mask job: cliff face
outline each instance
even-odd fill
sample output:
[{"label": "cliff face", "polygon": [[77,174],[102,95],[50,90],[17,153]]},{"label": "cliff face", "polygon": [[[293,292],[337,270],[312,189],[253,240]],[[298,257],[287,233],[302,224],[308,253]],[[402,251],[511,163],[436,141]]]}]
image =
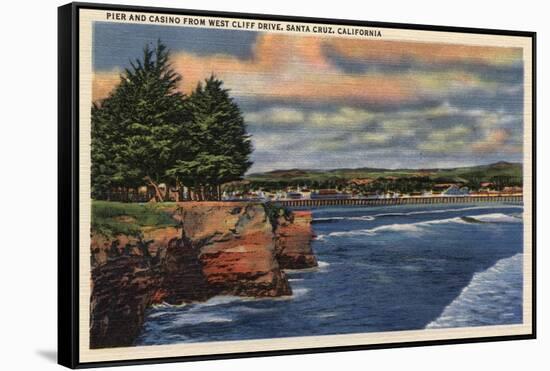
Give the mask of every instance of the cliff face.
[{"label": "cliff face", "polygon": [[311,247],[311,242],[313,238],[313,231],[311,225],[312,218],[310,211],[294,211],[290,219],[279,218],[275,232],[276,240],[276,255],[281,269],[301,269],[315,267],[318,265],[316,257]]},{"label": "cliff face", "polygon": [[291,295],[291,290],[289,284],[280,268],[275,255],[275,242],[271,224],[261,204],[243,203],[206,203],[183,204],[184,224],[185,234],[194,240],[201,241],[200,258],[208,284],[216,293],[223,294],[246,296],[272,296]]},{"label": "cliff face", "polygon": [[112,259],[106,264],[92,268],[92,280],[93,284],[91,300],[90,343],[91,348],[123,346],[130,346],[139,334],[145,315],[145,310],[152,302],[152,294],[159,285],[160,276],[152,267],[149,260],[140,256],[124,255]]},{"label": "cliff face", "polygon": [[280,217],[274,225],[270,221],[262,204],[255,203],[197,202],[186,202],[165,208],[175,220],[182,224],[183,228],[172,227],[143,230],[141,238],[120,235],[115,238],[108,238],[92,233],[91,255],[92,267],[92,284],[90,336],[92,348],[123,346],[131,345],[140,332],[147,307],[152,304],[164,302],[172,304],[194,301],[201,301],[220,294],[259,297],[271,297],[293,294],[283,269],[309,268],[317,265],[311,246],[312,232],[310,224],[311,216],[309,212],[296,212],[287,219]]}]

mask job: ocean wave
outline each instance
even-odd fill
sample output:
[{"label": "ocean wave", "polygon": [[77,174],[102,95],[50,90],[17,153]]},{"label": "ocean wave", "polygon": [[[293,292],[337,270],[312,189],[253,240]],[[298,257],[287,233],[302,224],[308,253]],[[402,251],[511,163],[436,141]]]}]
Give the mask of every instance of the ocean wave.
[{"label": "ocean wave", "polygon": [[182,313],[176,316],[171,322],[171,326],[197,325],[204,323],[225,323],[234,321],[230,317],[219,315],[214,313],[202,312],[189,312],[185,313]]},{"label": "ocean wave", "polygon": [[226,295],[218,295],[220,296],[215,296],[203,302],[196,302],[188,304],[175,305],[166,303],[154,305],[152,310],[148,315],[149,318],[155,318],[173,314],[178,312],[179,309],[183,309],[185,313],[192,313],[201,311],[213,307],[236,303],[243,303],[259,301],[288,300],[288,297],[246,297]]},{"label": "ocean wave", "polygon": [[340,314],[336,312],[322,312],[324,313],[319,313],[315,315],[315,317],[324,319],[325,318],[331,318],[339,316]]},{"label": "ocean wave", "polygon": [[[146,343],[158,336],[164,337],[165,332],[175,327],[186,326],[194,326],[209,323],[229,323],[234,321],[233,317],[228,316],[226,313],[221,314],[209,311],[199,310],[182,310],[184,311],[172,310],[174,311],[151,313],[147,316],[145,331],[143,335],[142,341]],[[158,317],[165,317],[161,319]]]},{"label": "ocean wave", "polygon": [[311,289],[307,288],[301,287],[303,288],[296,288],[292,290],[292,297],[295,299],[299,298],[307,294],[310,290]]},{"label": "ocean wave", "polygon": [[246,306],[237,306],[229,310],[233,313],[241,314],[242,313],[246,314],[250,314],[267,313],[272,312],[276,309],[272,308],[258,308]]},{"label": "ocean wave", "polygon": [[497,207],[491,206],[476,206],[459,208],[441,209],[428,210],[424,210],[405,212],[400,212],[382,213],[370,215],[357,216],[345,217],[341,216],[333,217],[326,217],[314,218],[312,222],[330,222],[342,220],[358,220],[371,221],[377,218],[388,217],[409,216],[431,214],[437,214],[449,212],[456,212],[473,210],[494,209],[522,209],[522,206],[514,205],[505,205]]},{"label": "ocean wave", "polygon": [[482,272],[475,273],[470,282],[461,292],[456,299],[448,305],[437,319],[428,324],[426,328],[468,327],[468,326],[501,324],[521,322],[522,288],[522,270],[523,254],[519,253],[513,256],[499,260],[493,266]]},{"label": "ocean wave", "polygon": [[344,231],[332,232],[328,234],[321,234],[317,235],[316,240],[324,241],[329,237],[342,237],[367,236],[374,235],[381,232],[401,232],[405,233],[418,234],[426,232],[429,226],[445,224],[464,224],[487,223],[522,223],[521,217],[498,213],[485,214],[432,220],[410,223],[398,223],[379,226],[373,228]]},{"label": "ocean wave", "polygon": [[188,303],[176,304],[171,304],[164,302],[160,303],[154,304],[151,306],[153,309],[161,310],[162,309],[179,308],[182,308],[188,305]]},{"label": "ocean wave", "polygon": [[451,218],[411,223],[400,223],[384,225],[368,229],[362,229],[347,231],[332,232],[326,235],[318,235],[316,240],[324,240],[328,237],[340,237],[365,236],[374,235],[380,232],[393,232],[416,233],[420,233],[425,231],[424,227],[440,224],[456,223],[459,224],[468,224],[462,218],[458,217]]},{"label": "ocean wave", "polygon": [[363,216],[345,217],[327,217],[315,218],[311,221],[314,223],[328,222],[332,222],[342,220],[354,220],[371,221],[375,219],[375,216],[372,216],[367,215]]},{"label": "ocean wave", "polygon": [[400,213],[384,213],[372,215],[375,217],[396,216],[408,216],[415,215],[432,214],[436,214],[450,212],[455,212],[475,210],[494,209],[522,209],[522,206],[514,205],[505,205],[497,207],[491,206],[476,206],[457,208],[443,209],[425,210],[415,211]]},{"label": "ocean wave", "polygon": [[215,306],[229,304],[229,303],[238,302],[249,299],[250,298],[237,296],[227,295],[218,295],[220,296],[215,296],[211,298],[204,302],[196,304],[196,307],[200,306],[205,307]]},{"label": "ocean wave", "polygon": [[[320,261],[318,261],[318,265],[314,267],[309,268],[297,269],[284,269],[284,272],[288,275],[298,274],[300,273],[315,272],[322,273],[327,272],[329,264],[328,262]],[[294,279],[289,279],[289,281],[293,280]],[[299,280],[301,279],[296,279]]]},{"label": "ocean wave", "polygon": [[[268,312],[273,309],[260,309],[247,306],[247,303],[252,303],[260,301],[275,301],[290,300],[302,296],[307,293],[310,289],[302,288],[293,289],[293,296],[269,297],[245,297],[224,295],[216,296],[204,302],[199,302],[190,304],[174,305],[165,303],[153,306],[152,310],[147,314],[147,318],[152,319],[165,317],[170,318],[169,324],[165,325],[167,329],[174,325],[193,325],[210,322],[211,323],[221,323],[234,321],[232,317],[226,315],[239,312],[250,313]],[[223,315],[218,315],[214,313],[219,311],[223,311]],[[227,304],[234,304],[237,306],[226,307]],[[164,328],[164,325],[156,324],[160,328]],[[223,306],[220,308],[215,308],[218,306]]]},{"label": "ocean wave", "polygon": [[491,214],[487,214],[471,216],[466,217],[466,220],[470,220],[485,223],[521,223],[523,219],[519,216],[509,215],[501,213],[493,213]]}]

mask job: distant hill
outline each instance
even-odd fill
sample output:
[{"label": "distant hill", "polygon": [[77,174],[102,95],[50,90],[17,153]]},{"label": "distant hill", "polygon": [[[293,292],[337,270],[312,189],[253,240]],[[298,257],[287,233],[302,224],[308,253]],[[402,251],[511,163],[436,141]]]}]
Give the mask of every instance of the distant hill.
[{"label": "distant hill", "polygon": [[376,179],[392,177],[397,178],[426,177],[434,181],[450,181],[467,183],[475,179],[475,181],[490,181],[496,177],[508,177],[518,179],[522,179],[522,164],[506,162],[503,161],[491,164],[467,167],[449,168],[411,169],[349,168],[325,170],[301,169],[276,170],[263,173],[253,173],[245,177],[246,181],[261,183],[294,183],[305,182],[346,181],[354,179]]}]

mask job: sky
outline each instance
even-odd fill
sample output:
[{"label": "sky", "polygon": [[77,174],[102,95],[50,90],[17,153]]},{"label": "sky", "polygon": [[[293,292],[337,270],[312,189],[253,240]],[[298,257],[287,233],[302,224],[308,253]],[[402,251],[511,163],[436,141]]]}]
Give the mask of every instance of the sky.
[{"label": "sky", "polygon": [[107,96],[120,80],[120,74],[130,61],[140,57],[145,44],[161,40],[170,48],[172,67],[183,76],[179,89],[188,95],[199,81],[213,74],[224,81],[224,85],[241,108],[254,146],[251,173],[283,169],[323,169],[368,167],[381,168],[427,168],[468,166],[502,161],[521,162],[523,135],[523,65],[521,49],[396,41],[386,41],[382,38],[360,39],[325,37],[295,34],[277,34],[263,32],[95,22],[93,29],[93,99],[97,101]]}]

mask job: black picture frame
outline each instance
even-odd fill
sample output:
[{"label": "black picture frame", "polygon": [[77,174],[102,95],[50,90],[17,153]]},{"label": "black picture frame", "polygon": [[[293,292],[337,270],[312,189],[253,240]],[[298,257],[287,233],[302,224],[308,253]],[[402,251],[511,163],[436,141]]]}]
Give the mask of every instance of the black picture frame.
[{"label": "black picture frame", "polygon": [[[536,339],[536,305],[537,301],[536,288],[536,126],[536,32],[408,24],[290,16],[165,8],[87,3],[71,3],[58,8],[58,273],[58,363],[69,368],[82,368],[222,359],[349,351],[373,349],[410,347],[532,339]],[[532,269],[533,273],[532,296],[532,333],[523,335],[499,336],[377,344],[237,353],[127,360],[83,363],[79,358],[79,300],[79,150],[79,61],[78,57],[79,43],[79,9],[149,12],[217,17],[280,21],[297,21],[305,23],[334,24],[356,26],[482,34],[487,35],[501,35],[526,37],[531,39],[533,71],[532,76],[532,172],[533,178],[532,207]]]}]

